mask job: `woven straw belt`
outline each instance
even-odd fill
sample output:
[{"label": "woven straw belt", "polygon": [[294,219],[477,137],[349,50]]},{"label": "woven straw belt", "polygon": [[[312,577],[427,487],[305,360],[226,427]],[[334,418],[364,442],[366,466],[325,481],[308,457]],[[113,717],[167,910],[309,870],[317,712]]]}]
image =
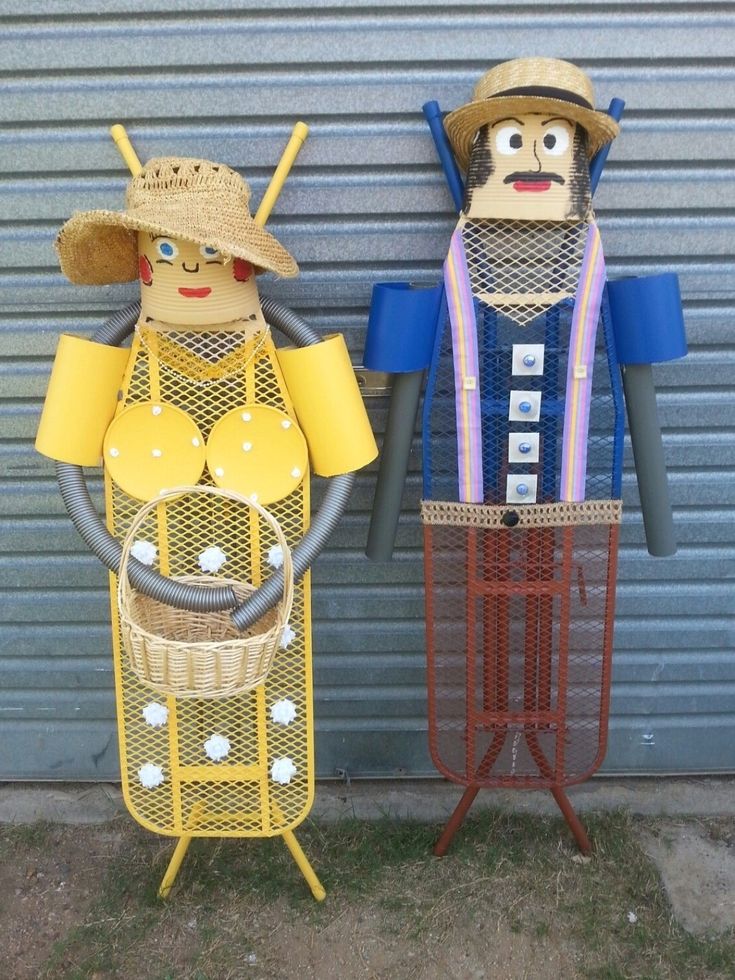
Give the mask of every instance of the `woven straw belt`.
[{"label": "woven straw belt", "polygon": [[[131,669],[142,683],[160,693],[180,697],[215,698],[230,697],[251,690],[264,682],[279,646],[291,612],[294,589],[294,579],[291,552],[280,526],[273,516],[257,503],[234,491],[205,486],[186,486],[164,491],[138,511],[125,537],[118,579],[117,596],[122,638]],[[204,495],[228,499],[252,509],[270,526],[283,553],[283,594],[280,602],[244,633],[240,633],[231,621],[230,610],[206,613],[178,609],[149,597],[132,588],[128,574],[128,566],[135,539],[150,512],[160,505],[190,495]],[[257,589],[253,584],[206,575],[176,576],[175,581],[207,587],[232,586],[238,601],[242,602]]]},{"label": "woven straw belt", "polygon": [[594,500],[582,502],[559,502],[546,504],[498,505],[444,501],[421,501],[421,519],[424,524],[485,528],[522,527],[554,527],[620,523],[622,514],[622,500]]}]

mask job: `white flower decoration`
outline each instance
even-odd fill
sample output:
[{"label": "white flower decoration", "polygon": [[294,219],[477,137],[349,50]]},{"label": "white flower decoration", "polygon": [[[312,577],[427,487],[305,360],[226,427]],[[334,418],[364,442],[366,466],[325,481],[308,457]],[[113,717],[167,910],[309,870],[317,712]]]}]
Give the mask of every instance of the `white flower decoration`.
[{"label": "white flower decoration", "polygon": [[296,633],[289,624],[286,624],[281,634],[280,645],[281,649],[287,648],[291,642],[295,639]]},{"label": "white flower decoration", "polygon": [[145,763],[138,771],[139,780],[143,787],[147,789],[154,789],[161,785],[164,781],[164,775],[161,767],[155,765],[150,763]]},{"label": "white flower decoration", "polygon": [[275,568],[280,568],[283,564],[284,557],[282,547],[279,545],[274,545],[269,550],[267,560],[269,565]]},{"label": "white flower decoration", "polygon": [[288,757],[280,757],[273,762],[271,769],[271,777],[273,781],[284,785],[288,784],[296,773],[297,769],[292,760]]},{"label": "white flower decoration", "polygon": [[227,560],[226,554],[217,546],[211,546],[203,551],[199,556],[198,560],[199,566],[203,572],[217,573]]},{"label": "white flower decoration", "polygon": [[162,727],[167,723],[169,711],[167,707],[157,702],[151,702],[142,709],[143,717],[147,724],[153,727]]},{"label": "white flower decoration", "polygon": [[295,704],[289,699],[281,699],[272,705],[270,711],[271,718],[274,723],[284,725],[288,725],[295,719],[297,712]]},{"label": "white flower decoration", "polygon": [[157,556],[157,549],[155,545],[150,542],[141,539],[137,539],[134,543],[130,552],[133,558],[148,566],[153,564]]},{"label": "white flower decoration", "polygon": [[208,738],[204,745],[204,749],[208,757],[213,761],[218,762],[227,757],[231,748],[231,743],[226,737],[215,733]]}]

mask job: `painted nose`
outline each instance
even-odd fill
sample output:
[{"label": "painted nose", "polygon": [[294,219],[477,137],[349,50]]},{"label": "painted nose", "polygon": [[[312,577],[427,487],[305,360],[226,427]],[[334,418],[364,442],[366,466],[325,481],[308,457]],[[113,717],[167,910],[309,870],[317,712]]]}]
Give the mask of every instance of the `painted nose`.
[{"label": "painted nose", "polygon": [[542,171],[542,164],[538,155],[537,150],[537,140],[533,140],[533,154],[536,161],[538,165],[537,169],[538,173]]},{"label": "painted nose", "polygon": [[197,262],[193,268],[188,268],[185,262],[182,262],[182,267],[185,272],[190,273],[195,273],[199,271],[199,263]]}]

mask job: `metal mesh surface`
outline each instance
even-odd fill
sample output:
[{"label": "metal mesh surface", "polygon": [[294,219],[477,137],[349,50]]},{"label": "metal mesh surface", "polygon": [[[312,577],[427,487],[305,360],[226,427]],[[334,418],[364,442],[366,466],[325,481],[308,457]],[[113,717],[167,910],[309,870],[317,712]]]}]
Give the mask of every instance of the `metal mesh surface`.
[{"label": "metal mesh surface", "polygon": [[605,749],[611,657],[617,524],[590,524],[576,526],[496,528],[425,524],[425,548],[430,752],[436,766],[448,778],[470,786],[559,786],[585,779],[601,762]]},{"label": "metal mesh surface", "polygon": [[467,220],[462,229],[472,293],[482,302],[519,324],[528,323],[550,306],[575,295],[589,226],[585,223]]},{"label": "metal mesh surface", "polygon": [[[177,699],[154,694],[129,669],[120,638],[115,601],[112,606],[123,789],[130,811],[145,826],[161,834],[204,836],[268,836],[296,826],[308,812],[313,794],[313,743],[309,574],[296,585],[290,625],[295,635],[286,648],[278,650],[265,684],[246,695],[223,699]],[[167,334],[164,338],[146,329],[136,341],[122,406],[153,399],[178,406],[190,414],[206,439],[214,423],[226,412],[253,401],[291,412],[269,337],[253,337],[252,331]],[[157,510],[141,537],[156,544],[159,553],[154,567],[170,576],[201,574],[197,557],[210,546],[219,546],[228,558],[221,574],[257,585],[273,572],[267,557],[276,536],[257,514],[228,500],[191,495]],[[300,486],[287,497],[268,506],[292,547],[303,537],[309,513],[308,474]],[[112,532],[121,539],[141,505],[106,478],[108,521]],[[215,734],[228,739],[228,756],[217,763],[208,757],[204,745]],[[158,727],[147,723],[143,710],[154,701],[168,707],[168,722]],[[159,766],[164,781],[153,789],[143,787],[138,772],[145,765]],[[271,779],[271,766],[278,760],[290,759],[295,771],[288,784]],[[272,720],[271,707],[284,699],[292,703],[296,716],[287,724]]]},{"label": "metal mesh surface", "polygon": [[[484,503],[495,504],[505,502],[508,476],[529,475],[537,477],[537,503],[559,500],[566,384],[573,299],[567,299],[534,316],[522,326],[508,315],[476,299],[477,335],[481,402]],[[607,314],[607,304],[603,301],[601,321],[596,340],[590,409],[585,500],[619,497],[622,441],[622,400],[618,367],[614,357]],[[424,499],[458,500],[457,435],[451,329],[447,317],[440,330],[424,403],[423,442]],[[513,346],[518,345],[544,345],[544,374],[536,376],[514,376],[512,368]],[[509,421],[510,392],[518,390],[540,394],[540,414],[537,422]],[[538,435],[538,461],[530,463],[509,462],[508,441],[510,433]]]}]

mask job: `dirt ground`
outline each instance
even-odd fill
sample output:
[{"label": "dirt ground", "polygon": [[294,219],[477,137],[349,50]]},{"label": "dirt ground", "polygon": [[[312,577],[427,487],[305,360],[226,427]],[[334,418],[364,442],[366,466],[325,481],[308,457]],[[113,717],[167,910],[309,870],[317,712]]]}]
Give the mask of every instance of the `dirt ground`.
[{"label": "dirt ground", "polygon": [[[287,980],[307,977],[319,980],[521,980],[660,978],[735,978],[735,943],[732,935],[693,938],[674,921],[661,881],[636,841],[640,830],[624,815],[590,818],[596,852],[590,860],[578,856],[559,821],[490,812],[466,824],[448,857],[438,860],[430,854],[437,827],[425,824],[353,823],[334,826],[306,826],[298,835],[328,890],[327,900],[316,904],[281,841],[194,841],[168,902],[158,900],[155,892],[172,850],[172,842],[143,831],[123,816],[100,826],[68,827],[41,823],[20,827],[0,826],[0,977],[4,980],[75,978],[138,980]],[[717,846],[729,846],[735,838],[735,821],[719,821],[710,828]],[[665,844],[666,836],[649,820],[644,831]]]},{"label": "dirt ground", "polygon": [[[580,976],[575,964],[579,954],[572,943],[543,935],[532,942],[506,925],[504,909],[480,922],[464,908],[460,914],[462,883],[456,883],[456,895],[441,896],[429,910],[419,936],[412,931],[413,921],[401,921],[392,914],[389,901],[372,908],[361,901],[325,900],[335,914],[319,915],[325,907],[309,909],[303,883],[295,874],[291,885],[301,901],[295,908],[286,897],[245,907],[231,895],[211,896],[216,906],[217,936],[212,936],[212,905],[203,918],[189,896],[174,893],[169,905],[161,905],[157,928],[134,930],[119,964],[108,971],[103,963],[85,966],[76,953],[54,957],[54,952],[79,925],[110,931],[110,942],[133,913],[127,900],[111,914],[90,918],[87,913],[99,903],[111,862],[123,861],[137,831],[121,822],[117,828],[47,828],[11,841],[0,869],[0,975],[6,980],[33,980],[48,975],[99,978],[187,977],[318,978],[325,980],[370,977],[414,977],[420,980],[508,977],[542,980]],[[194,961],[214,954],[244,932],[248,949],[234,956],[225,973],[197,972]],[[240,843],[240,847],[257,846],[258,842]]]}]

